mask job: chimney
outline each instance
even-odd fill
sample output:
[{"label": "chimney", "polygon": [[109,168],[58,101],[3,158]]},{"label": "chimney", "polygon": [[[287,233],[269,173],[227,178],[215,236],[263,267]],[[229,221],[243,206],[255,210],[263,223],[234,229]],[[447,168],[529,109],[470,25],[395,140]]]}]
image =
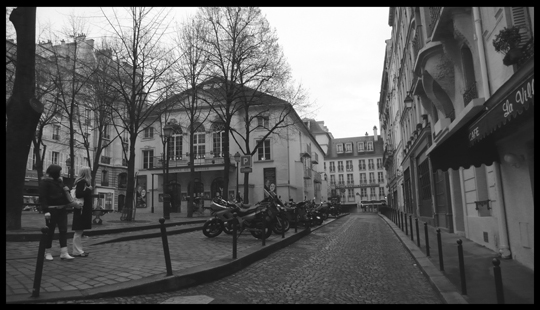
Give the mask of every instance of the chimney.
[{"label": "chimney", "polygon": [[374,133],[374,141],[377,141],[378,139],[377,131],[377,127],[375,126],[373,127]]}]

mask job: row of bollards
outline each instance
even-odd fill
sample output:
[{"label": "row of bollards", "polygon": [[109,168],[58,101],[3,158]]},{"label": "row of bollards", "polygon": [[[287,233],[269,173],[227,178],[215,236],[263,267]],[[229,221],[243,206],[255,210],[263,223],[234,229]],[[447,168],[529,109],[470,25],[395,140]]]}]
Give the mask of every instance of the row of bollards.
[{"label": "row of bollards", "polygon": [[[412,214],[408,214],[409,220],[407,222],[407,214],[399,210],[391,209],[389,218],[408,236],[410,226],[410,239],[414,242],[412,218]],[[501,272],[499,259],[494,258],[492,262],[493,266],[497,303],[504,304],[504,296]],[[463,295],[467,295],[467,290],[465,273],[465,269],[462,240],[458,238],[457,243],[458,257],[460,274],[461,292]],[[442,248],[442,240],[440,227],[436,230],[438,247],[439,265],[440,271],[444,271],[444,262]],[[426,255],[430,258],[430,251],[428,231],[428,226],[425,221],[424,224]],[[415,217],[416,227],[417,246],[421,247],[420,242],[419,219]]]}]

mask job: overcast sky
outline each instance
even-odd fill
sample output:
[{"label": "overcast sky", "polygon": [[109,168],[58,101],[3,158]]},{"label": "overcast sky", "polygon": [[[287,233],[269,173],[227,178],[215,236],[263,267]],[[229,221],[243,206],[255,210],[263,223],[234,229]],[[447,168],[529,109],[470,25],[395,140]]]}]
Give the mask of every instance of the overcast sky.
[{"label": "overcast sky", "polygon": [[[388,25],[388,7],[383,7],[261,7],[262,11],[266,16],[271,26],[275,28],[285,55],[293,71],[293,78],[301,83],[308,91],[310,100],[315,103],[315,120],[323,121],[335,138],[362,136],[367,132],[373,135],[373,126],[377,126],[380,135],[377,104],[379,96],[385,49],[385,40],[390,38],[391,29]],[[55,31],[59,31],[67,22],[69,14],[84,16],[91,28],[87,37],[99,36],[102,28],[105,24],[99,7],[37,7],[37,36],[40,32],[40,27],[50,22]],[[173,9],[174,19],[179,20],[195,13],[197,8],[178,7]]]}]

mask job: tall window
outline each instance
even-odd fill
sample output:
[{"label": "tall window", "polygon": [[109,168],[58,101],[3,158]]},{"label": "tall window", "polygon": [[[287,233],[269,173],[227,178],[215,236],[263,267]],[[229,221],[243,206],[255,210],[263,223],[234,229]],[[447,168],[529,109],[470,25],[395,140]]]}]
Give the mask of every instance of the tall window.
[{"label": "tall window", "polygon": [[348,199],[349,201],[354,200],[354,190],[352,189],[347,189],[348,195]]},{"label": "tall window", "polygon": [[326,162],[323,162],[324,171],[326,171]]},{"label": "tall window", "polygon": [[385,191],[384,187],[379,187],[379,199],[384,199],[385,195]]},{"label": "tall window", "polygon": [[342,143],[338,143],[337,145],[336,143],[336,147],[337,153],[343,153],[343,145]]},{"label": "tall window", "polygon": [[368,162],[369,171],[370,170],[376,169],[375,168],[373,159],[369,159]]},{"label": "tall window", "polygon": [[224,125],[221,123],[214,123],[212,126],[213,145],[213,149],[212,149],[214,158],[215,157],[223,157],[224,155],[224,134],[225,136]]},{"label": "tall window", "polygon": [[55,125],[53,126],[53,130],[52,139],[55,140],[60,140],[60,127],[59,125]]},{"label": "tall window", "polygon": [[169,140],[167,144],[167,152],[169,160],[180,160],[182,157],[182,143],[183,137],[182,139],[182,134],[174,134]]},{"label": "tall window", "polygon": [[104,186],[109,186],[108,172],[107,170],[103,170],[102,173],[101,185]]},{"label": "tall window", "polygon": [[196,124],[197,128],[195,133],[194,134],[194,143],[193,141],[194,148],[195,158],[205,158],[205,152],[206,154],[205,147],[205,130],[204,126],[201,125],[203,124]]},{"label": "tall window", "polygon": [[330,168],[329,166],[330,172],[335,172],[335,162],[330,162]]},{"label": "tall window", "polygon": [[343,162],[344,161],[338,161],[338,172],[342,172],[344,171]]},{"label": "tall window", "polygon": [[367,183],[366,174],[367,173],[360,173],[360,184],[365,184]]},{"label": "tall window", "polygon": [[353,175],[354,174],[347,174],[347,184],[350,185],[354,184]]},{"label": "tall window", "polygon": [[[270,140],[264,140],[259,146],[257,149],[258,156],[258,160],[269,160],[271,159],[270,148]],[[260,140],[257,140],[257,142],[258,144]]]},{"label": "tall window", "polygon": [[361,199],[363,200],[367,200],[367,189],[365,188],[361,188],[360,191]]},{"label": "tall window", "polygon": [[153,150],[143,150],[143,168],[145,169],[149,169],[153,168],[153,159],[154,153],[153,155]]},{"label": "tall window", "polygon": [[148,127],[144,129],[144,138],[153,138],[153,127]]},{"label": "tall window", "polygon": [[360,160],[359,161],[359,170],[366,170],[366,166],[365,161],[366,160],[362,159]]},{"label": "tall window", "polygon": [[335,175],[331,175],[330,178],[331,182],[330,180],[331,185],[335,185],[336,184]]},{"label": "tall window", "polygon": [[352,153],[352,143],[346,143],[345,146],[345,151],[348,153]]},{"label": "tall window", "polygon": [[382,169],[382,158],[377,158],[377,169]]},{"label": "tall window", "polygon": [[375,176],[373,172],[370,172],[369,175],[369,183],[375,183]]},{"label": "tall window", "polygon": [[342,185],[344,184],[344,175],[342,174],[340,174],[338,175],[339,179],[339,184]]},{"label": "tall window", "polygon": [[370,189],[370,195],[372,200],[375,199],[377,199],[376,193],[376,189],[377,188],[373,187],[371,188]]},{"label": "tall window", "polygon": [[51,158],[51,163],[57,165],[61,164],[60,163],[60,153],[58,152],[53,151],[51,154],[52,155]]},{"label": "tall window", "polygon": [[383,172],[378,172],[378,181],[379,183],[383,183],[384,181]]},{"label": "tall window", "polygon": [[347,160],[346,163],[346,167],[347,171],[352,171],[353,169],[352,164],[352,160]]}]

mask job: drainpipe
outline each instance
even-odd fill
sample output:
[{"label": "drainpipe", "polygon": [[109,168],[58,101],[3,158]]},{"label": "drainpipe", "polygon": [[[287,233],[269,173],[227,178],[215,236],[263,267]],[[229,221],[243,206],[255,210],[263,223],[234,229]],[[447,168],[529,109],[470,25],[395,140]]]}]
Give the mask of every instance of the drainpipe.
[{"label": "drainpipe", "polygon": [[506,259],[510,259],[512,256],[509,246],[509,240],[507,224],[506,207],[505,207],[503,191],[502,184],[502,179],[500,169],[500,165],[498,162],[494,162],[493,167],[496,175],[497,181],[497,198],[496,198],[499,202],[499,209],[498,224],[500,233],[499,236],[499,252],[502,258]]},{"label": "drainpipe", "polygon": [[473,7],[473,14],[475,26],[475,31],[476,39],[478,46],[478,52],[480,60],[480,64],[482,79],[482,83],[485,101],[490,97],[489,81],[488,78],[486,62],[484,45],[482,31],[481,19],[479,9],[478,7]]}]

